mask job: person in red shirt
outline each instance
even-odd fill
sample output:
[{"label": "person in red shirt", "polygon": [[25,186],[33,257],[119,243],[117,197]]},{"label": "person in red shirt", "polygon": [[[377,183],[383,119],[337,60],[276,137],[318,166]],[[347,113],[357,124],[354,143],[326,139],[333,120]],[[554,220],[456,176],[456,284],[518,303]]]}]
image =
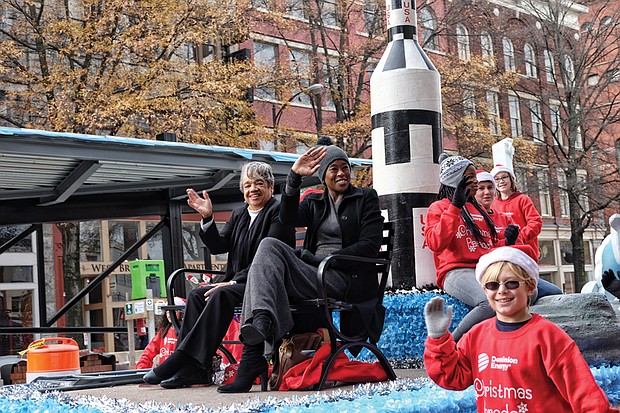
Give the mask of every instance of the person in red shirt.
[{"label": "person in red shirt", "polygon": [[494,315],[487,301],[483,291],[475,280],[474,270],[479,258],[494,246],[514,243],[518,236],[518,229],[514,226],[509,226],[502,232],[497,232],[493,222],[483,207],[478,204],[474,197],[477,187],[476,170],[472,162],[460,156],[449,156],[442,154],[440,158],[440,187],[437,200],[429,206],[424,232],[425,243],[433,253],[437,276],[437,285],[450,295],[473,308],[463,319],[452,333],[456,341],[475,324]]},{"label": "person in red shirt", "polygon": [[464,390],[473,384],[476,397],[477,412],[552,412],[556,413],[583,412],[620,412],[617,408],[612,408],[604,392],[597,384],[577,345],[562,329],[539,315],[530,313],[529,302],[539,279],[539,268],[534,258],[535,252],[529,244],[497,248],[482,257],[476,267],[476,277],[484,289],[488,302],[496,313],[494,318],[483,321],[474,327],[456,344],[448,331],[452,316],[452,307],[445,308],[444,298],[434,297],[425,306],[424,312],[428,335],[425,345],[424,362],[428,375],[437,385],[449,390]]},{"label": "person in red shirt", "polygon": [[[483,206],[493,221],[498,232],[507,227],[510,223],[509,218],[503,214],[497,213],[492,209],[492,205],[495,198],[496,187],[493,177],[489,172],[478,170],[477,175],[478,185],[475,197],[481,206]],[[556,295],[564,293],[559,287],[552,283],[543,279],[540,279],[537,286],[537,292],[532,299],[532,303],[535,303],[537,299],[551,295]]]},{"label": "person in red shirt", "polygon": [[[136,369],[145,369],[153,367],[155,357],[159,356],[158,363],[159,365],[170,356],[175,350],[177,341],[177,334],[175,329],[170,327],[172,326],[170,312],[167,310],[165,315],[162,319],[161,323],[156,334],[144,350],[136,365]],[[185,299],[178,297],[174,297],[175,305],[185,305]],[[177,310],[177,317],[180,321],[182,317],[182,312]]]},{"label": "person in red shirt", "polygon": [[491,170],[491,174],[494,178],[496,186],[496,197],[493,201],[492,205],[492,209],[497,213],[505,216],[509,222],[518,226],[524,243],[531,245],[535,252],[535,258],[538,262],[540,255],[538,245],[538,237],[542,230],[542,219],[539,213],[535,207],[530,197],[522,193],[517,188],[516,179],[512,169],[502,165],[497,165]]}]

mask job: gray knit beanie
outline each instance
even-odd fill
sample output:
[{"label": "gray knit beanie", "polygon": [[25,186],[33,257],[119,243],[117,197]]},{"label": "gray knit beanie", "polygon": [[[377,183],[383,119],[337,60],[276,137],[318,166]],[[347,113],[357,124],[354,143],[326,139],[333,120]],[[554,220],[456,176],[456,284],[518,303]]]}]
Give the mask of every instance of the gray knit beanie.
[{"label": "gray knit beanie", "polygon": [[331,146],[327,146],[326,156],[321,160],[319,170],[318,168],[317,174],[323,184],[325,175],[325,174],[329,165],[333,162],[337,160],[343,160],[350,164],[349,158],[343,150],[333,145],[329,145]]},{"label": "gray knit beanie", "polygon": [[449,187],[456,188],[463,176],[466,169],[471,165],[473,166],[472,162],[465,158],[460,156],[450,156],[442,152],[439,159],[440,165],[440,174],[439,179],[441,184]]}]

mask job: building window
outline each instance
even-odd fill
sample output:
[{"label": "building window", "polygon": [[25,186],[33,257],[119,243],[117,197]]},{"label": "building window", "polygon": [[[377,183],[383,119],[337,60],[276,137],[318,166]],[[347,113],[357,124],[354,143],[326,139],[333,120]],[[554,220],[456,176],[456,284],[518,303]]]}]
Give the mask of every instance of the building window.
[{"label": "building window", "polygon": [[511,71],[516,72],[515,57],[514,48],[511,40],[506,37],[504,37],[502,41],[503,45],[503,49],[505,68],[506,71]]},{"label": "building window", "polygon": [[571,57],[567,55],[563,55],[564,82],[565,86],[569,87],[573,87],[575,77],[575,73],[573,61]]},{"label": "building window", "polygon": [[289,55],[291,71],[298,80],[299,78],[299,86],[293,89],[291,93],[294,97],[291,102],[303,105],[311,106],[312,102],[311,97],[306,93],[302,91],[310,85],[310,55],[308,52],[299,50],[291,50]]},{"label": "building window", "polygon": [[560,212],[562,218],[569,218],[569,199],[566,176],[563,170],[558,170],[557,174],[558,176],[558,186],[560,206]]},{"label": "building window", "polygon": [[307,5],[305,0],[286,0],[285,7],[285,14],[288,16],[297,18],[302,19],[307,19]]},{"label": "building window", "polygon": [[554,60],[549,50],[545,49],[544,52],[545,74],[546,81],[550,83],[554,83],[555,81],[555,75]]},{"label": "building window", "polygon": [[540,170],[537,172],[538,184],[538,189],[540,204],[540,210],[541,216],[545,216],[547,217],[551,216],[551,200],[549,188],[549,178],[547,170]]},{"label": "building window", "polygon": [[364,3],[364,8],[363,12],[364,16],[364,28],[365,32],[369,34],[373,34],[377,33],[382,30],[381,23],[379,16],[377,12],[377,3],[374,1],[366,0]]},{"label": "building window", "polygon": [[549,104],[551,124],[551,130],[553,138],[553,142],[556,146],[563,143],[563,138],[561,126],[560,105],[556,104]]},{"label": "building window", "polygon": [[[256,66],[272,72],[276,70],[278,65],[277,62],[277,48],[275,45],[262,43],[258,42],[254,42],[254,65]],[[256,98],[270,100],[276,100],[277,98],[275,87],[271,85],[257,85],[254,94]]]},{"label": "building window", "polygon": [[489,119],[489,126],[491,134],[498,136],[501,135],[500,115],[499,108],[498,94],[495,92],[487,92],[487,107]]},{"label": "building window", "polygon": [[[13,226],[0,226],[0,245],[3,245],[22,233],[22,232],[28,228],[28,225],[17,225]],[[32,241],[32,235],[21,240],[4,252],[19,253],[33,252]]]},{"label": "building window", "polygon": [[469,89],[463,89],[463,111],[464,115],[476,119],[475,97],[474,92]]},{"label": "building window", "polygon": [[[139,226],[137,221],[109,221],[110,260],[115,261],[133,245],[137,242],[140,237],[139,234]],[[136,251],[127,258],[129,260],[140,259],[138,251]]]},{"label": "building window", "polygon": [[554,243],[552,240],[539,240],[539,247],[540,255],[539,264],[542,268],[542,266],[556,266]]},{"label": "building window", "polygon": [[275,6],[274,5],[274,0],[251,0],[251,4],[254,8],[268,10],[274,10]]},{"label": "building window", "polygon": [[586,212],[590,210],[589,202],[588,189],[590,187],[587,182],[587,172],[583,170],[577,170],[577,192],[579,195],[579,202],[582,212]]},{"label": "building window", "polygon": [[431,7],[427,6],[420,9],[419,14],[421,32],[422,46],[429,50],[438,50],[437,33],[437,21],[434,13]]},{"label": "building window", "polygon": [[537,73],[536,58],[534,50],[531,45],[526,43],[524,46],[524,54],[525,68],[526,76],[533,78],[537,78],[538,74]]},{"label": "building window", "polygon": [[338,26],[338,18],[336,0],[324,0],[319,2],[320,14],[322,21],[323,25],[330,26]]},{"label": "building window", "polygon": [[518,96],[508,95],[509,106],[509,110],[511,131],[511,136],[516,137],[520,137],[522,134],[522,129],[520,113],[519,100]]},{"label": "building window", "polygon": [[101,221],[84,221],[80,223],[80,257],[81,261],[91,261],[98,262],[103,261],[101,247]]},{"label": "building window", "polygon": [[485,65],[493,67],[495,65],[494,60],[494,55],[492,37],[486,32],[481,33],[481,48],[482,58]]},{"label": "building window", "polygon": [[460,60],[469,61],[471,57],[469,36],[467,28],[461,24],[457,24],[456,28],[458,56]]},{"label": "building window", "polygon": [[528,172],[527,169],[521,168],[516,166],[514,170],[515,174],[516,182],[518,188],[520,192],[525,193],[529,192],[528,191],[528,187],[527,176]]},{"label": "building window", "polygon": [[544,142],[544,138],[543,125],[540,106],[540,102],[533,100],[529,100],[529,107],[531,118],[532,133],[532,137],[534,141],[540,143]]}]

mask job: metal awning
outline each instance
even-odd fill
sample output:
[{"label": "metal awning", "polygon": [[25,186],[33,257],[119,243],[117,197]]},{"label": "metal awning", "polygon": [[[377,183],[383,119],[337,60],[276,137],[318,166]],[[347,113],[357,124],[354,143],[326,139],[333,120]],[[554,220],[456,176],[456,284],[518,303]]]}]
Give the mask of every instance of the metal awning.
[{"label": "metal awning", "polygon": [[[297,154],[119,137],[87,135],[12,128],[0,128],[0,225],[22,224],[159,215],[165,215],[171,202],[185,200],[185,188],[206,189],[218,210],[228,210],[243,201],[239,188],[239,174],[243,164],[249,160],[264,161],[272,165],[276,179],[276,192],[284,181],[291,166],[297,158]],[[352,159],[353,164],[370,166],[371,160]],[[319,183],[315,178],[307,181],[306,186]],[[188,210],[183,201],[183,209]]]}]

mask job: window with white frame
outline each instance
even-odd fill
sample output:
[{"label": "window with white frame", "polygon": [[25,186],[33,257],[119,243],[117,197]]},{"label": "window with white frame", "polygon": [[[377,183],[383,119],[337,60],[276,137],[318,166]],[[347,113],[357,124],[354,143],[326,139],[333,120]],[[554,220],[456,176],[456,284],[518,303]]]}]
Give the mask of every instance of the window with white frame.
[{"label": "window with white frame", "polygon": [[516,137],[520,137],[522,134],[522,127],[520,113],[519,97],[512,95],[508,95],[509,109],[510,122],[511,132],[511,136]]},{"label": "window with white frame", "polygon": [[545,75],[546,81],[550,83],[554,83],[555,79],[555,72],[554,61],[553,57],[551,53],[548,49],[544,49],[544,53]]},{"label": "window with white frame", "polygon": [[523,193],[527,193],[528,192],[527,169],[516,166],[515,166],[514,170],[515,174],[516,184],[519,191]]},{"label": "window with white frame", "polygon": [[307,5],[306,0],[286,0],[285,7],[285,14],[288,16],[297,18],[302,19],[307,19]]},{"label": "window with white frame", "polygon": [[540,210],[541,216],[545,216],[548,217],[552,215],[551,202],[549,187],[549,177],[547,169],[541,169],[537,171],[538,187],[539,196],[540,204]]},{"label": "window with white frame", "polygon": [[363,13],[364,17],[364,30],[366,33],[373,34],[377,32],[380,28],[380,19],[378,13],[378,6],[376,1],[369,0],[365,0]]},{"label": "window with white frame", "polygon": [[588,190],[591,186],[587,183],[587,172],[584,170],[577,170],[577,180],[579,197],[579,201],[582,212],[586,212],[590,210],[589,201]]},{"label": "window with white frame", "polygon": [[511,71],[516,72],[515,57],[514,49],[512,41],[509,38],[505,37],[502,39],[503,47],[503,51],[505,67],[505,71]]},{"label": "window with white frame", "polygon": [[336,0],[323,0],[319,2],[320,14],[322,21],[323,25],[330,26],[337,26],[338,22],[337,7]]},{"label": "window with white frame", "polygon": [[421,34],[422,46],[427,49],[432,50],[438,50],[437,33],[437,20],[435,14],[430,6],[425,6],[420,9],[419,13],[419,17],[421,30]]},{"label": "window with white frame", "polygon": [[567,189],[567,180],[566,175],[562,169],[558,169],[557,173],[560,208],[561,217],[565,218],[569,217],[569,197]]},{"label": "window with white frame", "polygon": [[536,62],[536,58],[535,54],[534,49],[531,45],[526,43],[524,46],[524,50],[525,72],[527,77],[533,78],[537,78],[538,76]]},{"label": "window with white frame", "polygon": [[[325,98],[324,103],[324,108],[331,110],[335,110],[335,105],[332,94],[330,92],[328,86],[329,82],[328,80],[328,76],[331,75],[331,80],[332,84],[337,84],[337,76],[339,68],[338,63],[338,59],[334,58],[329,58],[327,62],[323,62],[323,80],[326,87],[323,94]],[[320,95],[316,97],[320,99]]]},{"label": "window with white frame", "polygon": [[489,126],[491,134],[498,136],[501,135],[501,130],[500,117],[499,106],[498,93],[489,91],[486,95],[487,95],[487,108],[489,119]]},{"label": "window with white frame", "polygon": [[533,100],[529,100],[529,109],[531,118],[532,136],[534,142],[540,143],[544,142],[544,135],[542,117],[540,105],[540,102]]},{"label": "window with white frame", "polygon": [[494,55],[492,38],[490,34],[486,32],[483,32],[480,37],[481,43],[481,47],[482,59],[485,65],[493,67],[495,65],[494,60]]},{"label": "window with white frame", "polygon": [[[275,45],[258,42],[254,42],[253,48],[254,54],[254,65],[263,69],[274,71],[277,69],[277,48]],[[275,87],[268,85],[262,85],[258,84],[255,88],[254,94],[256,98],[263,99],[273,100],[277,99]]]},{"label": "window with white frame", "polygon": [[251,5],[256,8],[259,9],[270,10],[274,10],[275,6],[274,0],[251,0]]},{"label": "window with white frame", "polygon": [[564,80],[564,84],[568,87],[572,87],[575,79],[575,71],[573,62],[572,58],[568,55],[564,55],[563,58]]},{"label": "window with white frame", "polygon": [[294,88],[291,93],[294,98],[290,101],[295,103],[309,106],[312,104],[311,97],[302,90],[306,89],[310,84],[310,80],[311,68],[310,63],[311,61],[309,52],[295,49],[291,49],[289,55],[291,71],[299,81],[299,86]]},{"label": "window with white frame", "polygon": [[550,111],[551,129],[552,134],[553,138],[553,144],[556,145],[563,144],[563,138],[561,126],[561,117],[560,112],[561,108],[559,104],[550,104],[549,107]]},{"label": "window with white frame", "polygon": [[457,46],[458,56],[460,60],[470,61],[471,57],[470,46],[470,41],[468,31],[466,27],[462,24],[457,24],[456,28],[457,42]]},{"label": "window with white frame", "polygon": [[463,111],[464,115],[472,118],[476,118],[476,113],[475,96],[474,92],[470,89],[463,89]]}]

